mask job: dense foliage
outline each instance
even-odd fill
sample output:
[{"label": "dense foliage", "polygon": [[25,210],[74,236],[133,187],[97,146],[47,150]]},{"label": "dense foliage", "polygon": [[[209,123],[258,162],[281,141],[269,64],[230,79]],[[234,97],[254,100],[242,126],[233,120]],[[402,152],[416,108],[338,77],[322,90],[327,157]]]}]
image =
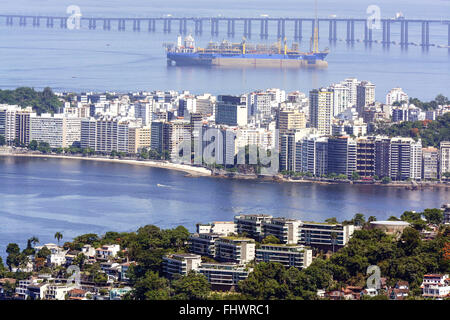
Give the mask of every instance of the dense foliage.
[{"label": "dense foliage", "polygon": [[32,88],[25,87],[21,87],[14,90],[0,90],[0,104],[18,105],[22,107],[26,107],[31,106],[35,112],[39,114],[44,113],[57,113],[59,108],[62,107],[63,104],[53,92],[49,87],[45,88],[42,92],[36,91]]},{"label": "dense foliage", "polygon": [[410,137],[416,139],[422,139],[422,143],[424,147],[433,146],[438,148],[440,141],[450,141],[450,113],[447,113],[439,117],[434,121],[428,120],[411,122],[407,121],[389,126],[384,126],[377,129],[376,134],[383,135],[387,135],[391,137],[395,136]]},{"label": "dense foliage", "polygon": [[[364,228],[355,232],[346,247],[342,248],[327,258],[321,253],[307,269],[287,268],[277,263],[261,263],[254,265],[254,269],[246,280],[239,282],[237,292],[224,294],[211,291],[210,285],[204,275],[192,272],[185,276],[178,276],[173,279],[163,278],[161,269],[163,258],[166,254],[187,252],[188,230],[182,226],[164,230],[152,225],[148,225],[129,233],[107,232],[103,237],[93,233],[81,235],[64,244],[65,249],[78,250],[87,244],[97,247],[107,244],[120,244],[122,250],[118,256],[137,262],[129,267],[128,275],[133,290],[126,295],[126,299],[148,300],[185,299],[194,300],[213,299],[317,299],[317,290],[337,290],[349,285],[365,287],[368,276],[366,272],[369,265],[378,265],[381,270],[381,276],[387,278],[388,285],[392,286],[399,280],[407,281],[411,289],[411,295],[420,295],[420,286],[424,273],[450,273],[450,227],[442,224],[435,239],[431,240],[422,240],[419,231],[427,227],[426,223],[441,224],[443,218],[442,211],[438,209],[427,209],[420,213],[405,210],[400,219],[411,223],[411,227],[406,228],[399,239],[376,229],[365,228],[370,221],[377,220],[372,216],[366,220],[360,212],[344,224],[352,223]],[[46,272],[44,262],[50,251],[45,247],[36,252],[33,246],[40,241],[35,237],[28,239],[27,246],[22,252],[15,242],[8,245],[6,263],[10,270],[0,261],[0,277],[12,277],[22,279],[30,275],[24,272],[10,273],[11,269],[25,267],[29,261],[28,255],[36,253],[35,264],[35,271]],[[73,263],[81,268],[84,277],[97,284],[106,284],[107,276],[101,272],[99,263],[85,264],[85,256],[79,253]],[[268,236],[262,243],[273,243],[278,241]],[[336,223],[336,218],[329,218],[327,222]],[[55,234],[55,238],[61,239],[62,235]]]}]

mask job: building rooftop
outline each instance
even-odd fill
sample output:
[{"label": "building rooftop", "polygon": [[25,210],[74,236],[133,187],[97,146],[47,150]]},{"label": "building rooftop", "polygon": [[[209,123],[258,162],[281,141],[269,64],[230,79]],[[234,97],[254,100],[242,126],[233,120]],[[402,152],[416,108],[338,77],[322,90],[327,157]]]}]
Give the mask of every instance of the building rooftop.
[{"label": "building rooftop", "polygon": [[401,226],[409,226],[410,224],[410,223],[403,221],[391,221],[388,220],[384,221],[374,221],[370,222],[371,224],[376,225],[384,225]]}]

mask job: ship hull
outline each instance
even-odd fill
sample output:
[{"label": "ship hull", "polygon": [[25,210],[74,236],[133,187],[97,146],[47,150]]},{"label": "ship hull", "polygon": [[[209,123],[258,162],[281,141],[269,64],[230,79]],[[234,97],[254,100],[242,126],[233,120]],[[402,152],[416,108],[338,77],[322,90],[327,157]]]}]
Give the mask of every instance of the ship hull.
[{"label": "ship hull", "polygon": [[326,52],[292,56],[279,54],[267,55],[244,54],[228,55],[188,53],[168,52],[167,57],[169,64],[175,63],[177,66],[190,65],[210,66],[233,67],[264,67],[287,68],[323,68],[328,66],[328,63],[324,60],[327,54]]}]

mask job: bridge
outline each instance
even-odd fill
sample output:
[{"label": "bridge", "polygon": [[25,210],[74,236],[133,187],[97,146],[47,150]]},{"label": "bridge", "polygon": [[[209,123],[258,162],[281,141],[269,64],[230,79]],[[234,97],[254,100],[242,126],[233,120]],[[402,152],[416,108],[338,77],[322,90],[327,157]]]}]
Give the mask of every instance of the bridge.
[{"label": "bridge", "polygon": [[[276,25],[270,31],[279,38],[287,36],[286,29],[294,30],[293,34],[294,40],[301,41],[305,35],[308,40],[313,36],[316,20],[312,18],[292,18],[260,17],[256,18],[240,17],[168,17],[132,18],[104,17],[80,17],[80,28],[92,30],[99,28],[108,31],[112,30],[121,31],[132,30],[136,32],[145,31],[154,32],[158,29],[166,33],[177,32],[181,34],[186,34],[188,30],[192,30],[197,35],[203,34],[204,28],[213,36],[218,36],[221,28],[225,31],[227,35],[232,37],[236,35],[237,24],[246,38],[251,38],[255,34],[252,30],[253,25],[259,26],[259,36],[263,39],[269,38],[269,25]],[[450,20],[396,19],[381,19],[380,24],[382,30],[380,39],[373,39],[373,28],[368,28],[366,19],[358,18],[317,18],[318,29],[322,27],[328,28],[328,38],[330,42],[338,41],[338,26],[344,29],[346,43],[353,43],[358,40],[355,37],[355,27],[359,29],[364,34],[363,42],[370,45],[374,42],[381,43],[388,46],[393,43],[405,46],[413,44],[428,48],[437,44],[430,43],[430,26],[446,28],[448,37],[447,45],[450,49]],[[0,18],[0,25],[5,24],[9,26],[17,25],[23,27],[29,25],[35,28],[45,27],[67,29],[68,16],[3,15]],[[409,35],[409,30],[412,25],[418,26],[421,31],[421,38],[416,40],[418,42],[412,42]],[[396,25],[400,32],[398,41],[391,39],[391,28]],[[304,34],[304,25],[310,25],[311,37]]]}]

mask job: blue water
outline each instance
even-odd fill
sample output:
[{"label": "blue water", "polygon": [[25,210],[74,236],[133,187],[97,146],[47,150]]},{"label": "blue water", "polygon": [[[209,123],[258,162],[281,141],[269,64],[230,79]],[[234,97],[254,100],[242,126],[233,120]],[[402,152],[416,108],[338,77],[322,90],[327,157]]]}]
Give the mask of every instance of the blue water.
[{"label": "blue water", "polygon": [[[372,48],[366,48],[361,41],[349,46],[343,41],[338,41],[335,45],[328,43],[328,24],[320,25],[320,48],[330,46],[329,67],[325,70],[238,69],[201,68],[185,67],[181,68],[167,67],[163,43],[176,41],[178,24],[173,22],[171,34],[163,34],[162,25],[157,25],[157,33],[147,33],[145,23],[141,32],[133,32],[130,24],[126,32],[103,31],[101,25],[95,30],[60,30],[57,23],[53,29],[47,29],[43,20],[40,28],[34,29],[29,21],[27,27],[18,27],[18,20],[13,27],[6,26],[3,18],[0,22],[0,88],[14,88],[20,86],[31,86],[37,88],[49,86],[56,90],[93,91],[115,90],[120,91],[183,89],[196,93],[204,92],[237,94],[257,89],[275,87],[306,92],[310,89],[336,82],[351,76],[369,80],[377,85],[377,98],[383,102],[388,89],[400,85],[411,96],[427,99],[434,98],[439,92],[449,96],[450,68],[450,55],[447,49],[432,47],[425,53],[421,47],[411,46],[405,52],[396,44],[387,49],[380,44],[373,44]],[[274,17],[314,17],[314,2],[310,0],[267,1],[240,1],[236,0],[218,1],[196,0],[192,1],[104,0],[48,0],[44,1],[20,0],[12,2],[1,1],[0,13],[43,15],[49,14],[64,16],[69,5],[79,5],[83,17],[161,17],[170,13],[173,17],[190,16],[202,17],[210,16],[257,17],[264,13]],[[380,7],[382,17],[393,17],[399,10],[408,18],[450,19],[450,0],[404,0],[396,1],[380,0],[375,3],[370,0],[319,0],[319,17],[325,17],[334,14],[338,17],[367,17],[366,8],[374,3]],[[430,43],[447,45],[447,25],[431,25]],[[219,41],[226,38],[226,24],[221,24],[219,37],[212,37],[206,24],[202,36],[197,38],[197,43],[203,47],[211,40]],[[409,32],[410,41],[420,43],[420,25],[411,25]],[[301,48],[308,50],[311,27],[305,23]],[[399,24],[391,28],[391,41],[399,41]],[[234,41],[241,41],[243,25],[237,24]],[[345,38],[346,24],[338,24],[338,38]],[[259,23],[254,23],[252,42],[258,42]],[[266,41],[275,42],[276,21],[269,25],[272,37]],[[355,25],[356,39],[363,39],[363,29],[361,25]],[[293,39],[292,25],[287,25],[288,42]],[[381,39],[382,30],[374,30],[373,39]]]},{"label": "blue water", "polygon": [[234,215],[241,213],[264,213],[307,220],[320,221],[335,216],[338,220],[351,219],[356,212],[376,216],[379,220],[394,215],[399,216],[405,210],[421,210],[425,208],[438,207],[449,200],[450,189],[412,191],[403,189],[368,186],[303,184],[229,180],[206,177],[185,177],[184,173],[162,169],[122,164],[63,159],[40,159],[0,157],[0,256],[5,256],[6,245],[11,242],[17,242],[23,247],[30,236],[37,236],[41,243],[55,242],[53,235],[58,231],[63,233],[65,241],[77,235],[93,232],[101,234],[107,231],[133,231],[146,224],[154,224],[165,229],[182,225],[194,232],[196,222],[205,223],[216,220],[232,220]]}]

